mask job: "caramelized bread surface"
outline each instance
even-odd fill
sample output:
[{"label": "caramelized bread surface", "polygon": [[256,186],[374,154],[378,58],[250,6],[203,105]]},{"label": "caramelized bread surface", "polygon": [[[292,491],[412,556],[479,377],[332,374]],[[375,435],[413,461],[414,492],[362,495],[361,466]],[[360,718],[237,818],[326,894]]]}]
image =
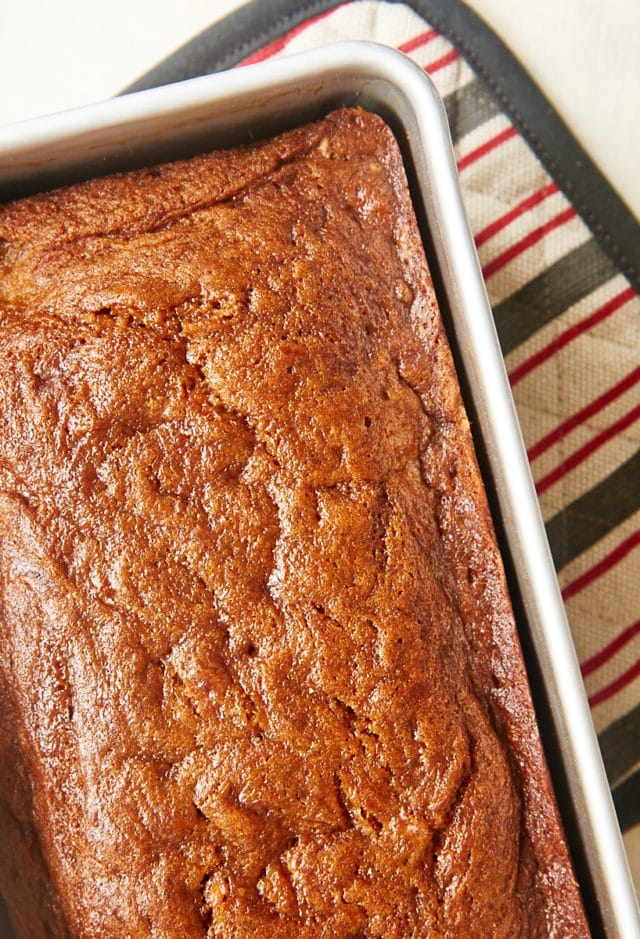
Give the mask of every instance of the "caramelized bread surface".
[{"label": "caramelized bread surface", "polygon": [[20,938],[221,937],[580,937],[588,934],[545,768],[501,565],[461,399],[397,149],[389,129],[375,116],[347,109],[263,144],[82,184],[0,208],[0,631],[0,882]]}]

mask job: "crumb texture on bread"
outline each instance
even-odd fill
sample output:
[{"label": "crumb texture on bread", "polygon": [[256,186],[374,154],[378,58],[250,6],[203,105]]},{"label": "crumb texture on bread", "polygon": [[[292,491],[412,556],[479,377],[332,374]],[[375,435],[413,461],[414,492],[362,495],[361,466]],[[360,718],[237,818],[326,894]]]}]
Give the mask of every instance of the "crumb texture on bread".
[{"label": "crumb texture on bread", "polygon": [[0,826],[11,850],[1,851],[1,882],[21,937],[149,937],[573,937],[588,935],[544,766],[504,579],[469,432],[396,144],[378,117],[348,109],[263,144],[91,182],[0,209],[0,367],[4,376],[0,417],[0,705]]}]

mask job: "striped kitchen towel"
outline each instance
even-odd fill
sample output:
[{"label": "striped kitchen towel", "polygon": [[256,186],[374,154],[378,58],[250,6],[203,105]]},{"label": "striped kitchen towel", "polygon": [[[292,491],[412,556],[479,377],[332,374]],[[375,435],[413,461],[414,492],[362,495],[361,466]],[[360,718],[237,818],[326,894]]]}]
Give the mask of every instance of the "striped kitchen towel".
[{"label": "striped kitchen towel", "polygon": [[[138,87],[298,52],[331,42],[356,38],[385,43],[405,52],[428,72],[443,97],[450,123],[463,194],[482,265],[592,711],[636,883],[640,884],[640,505],[640,304],[637,268],[610,225],[639,241],[637,223],[606,196],[590,195],[591,179],[580,157],[567,169],[567,150],[553,152],[538,125],[533,131],[509,99],[503,78],[498,85],[463,20],[470,13],[458,3],[360,0],[298,4],[282,0],[270,5],[256,0],[235,17],[236,44],[227,42],[224,32],[201,37],[144,79]],[[520,70],[515,79],[529,81]],[[558,125],[557,115],[544,119]]]}]

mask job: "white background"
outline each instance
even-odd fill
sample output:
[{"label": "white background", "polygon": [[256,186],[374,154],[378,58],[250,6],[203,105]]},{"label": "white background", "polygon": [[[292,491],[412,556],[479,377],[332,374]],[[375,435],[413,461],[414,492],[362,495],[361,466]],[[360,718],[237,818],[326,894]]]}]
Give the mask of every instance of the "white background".
[{"label": "white background", "polygon": [[[110,97],[201,30],[240,5],[244,0],[111,0],[107,3],[85,0],[4,0],[0,5],[0,125]],[[466,0],[511,47],[537,81],[583,145],[640,219],[640,1],[630,0]]]}]

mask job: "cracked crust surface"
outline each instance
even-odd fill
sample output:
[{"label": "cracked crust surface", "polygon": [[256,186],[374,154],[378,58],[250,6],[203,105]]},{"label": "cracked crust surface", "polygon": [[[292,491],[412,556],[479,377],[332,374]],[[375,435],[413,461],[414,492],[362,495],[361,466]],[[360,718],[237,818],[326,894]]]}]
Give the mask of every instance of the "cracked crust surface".
[{"label": "cracked crust surface", "polygon": [[502,572],[468,429],[395,143],[383,122],[360,111],[345,111],[261,145],[89,183],[8,206],[0,212],[1,512],[0,825],[9,845],[0,875],[20,937],[267,937],[583,936],[587,932],[544,767]]}]

